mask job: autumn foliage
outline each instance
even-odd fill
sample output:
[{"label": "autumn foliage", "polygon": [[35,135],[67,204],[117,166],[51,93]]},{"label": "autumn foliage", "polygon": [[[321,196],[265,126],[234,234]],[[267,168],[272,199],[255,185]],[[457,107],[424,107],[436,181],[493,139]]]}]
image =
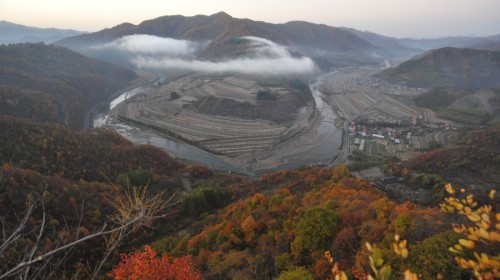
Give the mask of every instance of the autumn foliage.
[{"label": "autumn foliage", "polygon": [[188,255],[180,258],[172,258],[165,254],[158,256],[154,250],[150,246],[146,246],[144,251],[139,251],[129,254],[121,254],[121,262],[107,275],[116,280],[185,280],[197,280],[202,279],[201,274],[193,266],[193,262],[191,256]]},{"label": "autumn foliage", "polygon": [[46,175],[54,175],[72,180],[79,180],[108,182],[108,180],[115,180],[118,175],[139,169],[152,171],[157,174],[168,175],[183,167],[181,163],[171,158],[167,153],[156,147],[149,145],[136,146],[114,131],[103,129],[94,129],[83,132],[76,132],[63,125],[47,125],[25,120],[17,120],[7,117],[0,117],[0,163],[12,163],[22,168],[36,171]]},{"label": "autumn foliage", "polygon": [[[467,217],[469,222],[467,225],[453,223],[453,230],[463,237],[454,246],[449,248],[450,251],[458,255],[455,259],[460,267],[464,269],[472,270],[476,278],[481,280],[485,279],[487,280],[500,278],[500,256],[498,253],[498,243],[500,243],[500,215],[492,205],[479,205],[474,199],[473,194],[459,196],[451,184],[446,184],[446,190],[450,195],[441,206],[442,210],[449,213],[455,213]],[[462,252],[471,251],[474,256],[473,258],[464,258]],[[496,191],[494,188],[490,193],[489,198],[493,201],[496,195]],[[463,194],[465,190],[459,192]]]},{"label": "autumn foliage", "polygon": [[[334,265],[349,279],[366,279],[375,273],[371,265],[384,261],[375,267],[378,273],[384,266],[391,267],[391,279],[402,279],[409,270],[421,279],[472,279],[476,264],[497,264],[498,247],[467,241],[462,235],[471,233],[468,228],[473,227],[474,235],[494,237],[485,226],[497,226],[499,219],[495,211],[486,209],[480,211],[470,205],[472,212],[479,211],[473,217],[480,225],[467,224],[456,215],[447,215],[435,207],[425,207],[409,202],[396,202],[371,186],[369,182],[351,177],[345,165],[332,168],[313,167],[269,173],[254,181],[231,174],[221,174],[201,166],[181,164],[153,146],[135,146],[115,133],[101,128],[76,133],[60,125],[54,126],[0,117],[0,212],[8,235],[17,221],[16,213],[22,213],[25,205],[35,198],[43,201],[47,217],[47,229],[54,234],[43,241],[44,248],[51,249],[71,242],[79,236],[85,236],[100,229],[113,213],[113,201],[126,194],[128,185],[149,185],[152,194],[182,192],[183,198],[171,208],[164,221],[134,232],[114,252],[132,252],[145,244],[152,244],[143,251],[122,255],[122,261],[107,275],[115,279],[200,279],[202,274],[206,279],[298,279],[289,277],[331,279]],[[61,280],[81,271],[85,264],[94,264],[104,254],[106,239],[95,239],[75,248],[72,256],[54,274]],[[42,222],[41,213],[34,213],[27,224],[25,241],[31,242],[37,238],[33,233]],[[413,181],[437,188],[441,183],[432,174],[416,174]],[[20,246],[0,254],[0,262],[19,259],[14,257],[27,247]],[[457,195],[457,200],[449,200],[456,206],[470,204],[463,194]],[[112,256],[100,272],[107,273],[111,263],[118,263],[118,255]],[[457,256],[468,261],[468,271],[462,269],[465,263],[456,261]],[[371,251],[364,245],[368,243],[376,245],[376,250]],[[489,250],[487,259],[481,253],[484,246]],[[401,238],[394,247],[395,235]],[[325,250],[331,253],[327,260],[324,255]],[[498,200],[492,200],[490,205],[497,206]],[[126,184],[109,184],[115,180]],[[453,223],[466,227],[449,227]],[[183,191],[187,185],[192,191]],[[52,273],[50,266],[46,273]],[[461,256],[465,252],[471,256]]]}]

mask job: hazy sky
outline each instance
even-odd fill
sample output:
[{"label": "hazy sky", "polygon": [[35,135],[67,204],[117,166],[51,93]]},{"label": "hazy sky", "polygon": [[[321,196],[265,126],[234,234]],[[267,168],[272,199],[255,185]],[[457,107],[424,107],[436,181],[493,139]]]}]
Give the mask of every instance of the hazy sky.
[{"label": "hazy sky", "polygon": [[190,16],[200,14],[209,15],[223,10],[234,17],[258,20],[274,23],[282,23],[293,20],[301,20],[335,26],[343,26],[372,31],[380,34],[399,37],[430,37],[464,35],[491,35],[500,33],[500,0],[0,0],[0,19],[29,26],[46,27],[69,28],[86,31],[96,31],[125,22],[137,24],[144,20],[150,19],[165,15],[181,15]]}]

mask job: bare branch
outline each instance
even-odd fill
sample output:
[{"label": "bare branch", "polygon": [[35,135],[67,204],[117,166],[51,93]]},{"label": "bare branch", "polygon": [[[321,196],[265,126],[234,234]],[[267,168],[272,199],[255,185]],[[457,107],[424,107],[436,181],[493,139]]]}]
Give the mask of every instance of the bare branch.
[{"label": "bare branch", "polygon": [[[30,254],[29,253],[28,260],[32,260],[34,258],[35,254],[37,251],[41,241],[45,228],[46,218],[45,205],[43,201],[43,199],[41,199],[42,213],[42,223],[39,230],[38,235]],[[30,270],[30,266],[28,266],[24,274],[25,275],[24,279],[28,279],[29,272]]]},{"label": "bare branch", "polygon": [[[108,225],[105,222],[100,230],[84,237],[78,238],[74,241],[56,248],[46,253],[35,256],[37,250],[40,243],[45,226],[45,209],[42,203],[44,211],[42,221],[35,244],[30,253],[28,258],[20,262],[14,267],[0,275],[0,280],[17,275],[25,269],[24,276],[27,277],[29,273],[30,267],[39,262],[46,261],[46,265],[48,259],[61,252],[72,248],[81,243],[94,238],[102,236],[111,236],[106,240],[107,248],[102,259],[92,273],[92,279],[96,278],[105,261],[122,240],[133,231],[134,228],[145,226],[151,226],[153,220],[165,217],[167,214],[158,215],[165,209],[175,203],[169,203],[173,197],[172,195],[166,202],[162,198],[162,192],[158,195],[148,198],[147,193],[147,186],[141,189],[133,188],[132,191],[127,191],[124,197],[117,200],[113,204],[116,209],[116,213],[110,219],[120,226],[110,229],[106,229]],[[29,218],[35,207],[31,206],[26,213],[21,223],[9,238],[11,244],[19,237]],[[63,262],[64,258],[59,261],[58,267]]]},{"label": "bare branch", "polygon": [[[3,255],[4,251],[10,246],[18,239],[21,237],[21,233],[24,228],[25,228],[29,218],[33,212],[35,208],[35,204],[30,204],[24,215],[23,219],[20,222],[16,227],[10,236],[6,238],[0,247],[0,255]],[[4,221],[2,218],[2,222]]]}]

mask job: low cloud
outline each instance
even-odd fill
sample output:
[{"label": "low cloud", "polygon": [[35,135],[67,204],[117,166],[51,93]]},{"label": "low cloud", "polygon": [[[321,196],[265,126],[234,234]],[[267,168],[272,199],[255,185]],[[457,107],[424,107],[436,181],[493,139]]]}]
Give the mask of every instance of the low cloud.
[{"label": "low cloud", "polygon": [[287,48],[269,40],[263,38],[248,36],[241,38],[249,42],[248,56],[219,62],[198,60],[194,58],[208,43],[203,43],[159,37],[148,35],[133,35],[124,37],[99,47],[100,48],[113,48],[127,53],[132,63],[139,69],[162,70],[173,70],[177,69],[202,72],[235,72],[247,74],[267,74],[282,75],[296,73],[310,73],[316,71],[316,66],[312,59],[305,57],[293,57],[290,53]]},{"label": "low cloud", "polygon": [[96,49],[113,49],[128,53],[132,55],[144,55],[178,57],[192,57],[201,49],[206,46],[206,43],[199,43],[191,41],[168,38],[164,38],[150,35],[140,34],[123,37],[106,44],[93,47]]},{"label": "low cloud", "polygon": [[212,62],[196,60],[191,61],[176,59],[169,59],[157,60],[149,58],[139,57],[133,60],[133,62],[138,68],[159,70],[180,69],[197,71],[202,72],[237,72],[247,74],[281,74],[304,73],[313,72],[316,68],[314,62],[309,58],[291,58],[291,57],[271,59],[238,59],[222,62]]}]

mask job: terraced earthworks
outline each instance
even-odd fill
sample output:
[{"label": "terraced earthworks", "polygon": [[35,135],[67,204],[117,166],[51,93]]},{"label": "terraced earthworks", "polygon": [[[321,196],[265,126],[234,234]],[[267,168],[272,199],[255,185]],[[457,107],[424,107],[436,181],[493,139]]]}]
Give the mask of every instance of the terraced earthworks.
[{"label": "terraced earthworks", "polygon": [[270,148],[294,136],[309,126],[316,118],[314,103],[306,83],[297,79],[289,80],[256,79],[245,78],[234,75],[208,75],[194,74],[176,77],[165,82],[122,103],[113,110],[112,115],[122,121],[153,130],[196,146],[214,154],[233,156],[256,153]]}]

